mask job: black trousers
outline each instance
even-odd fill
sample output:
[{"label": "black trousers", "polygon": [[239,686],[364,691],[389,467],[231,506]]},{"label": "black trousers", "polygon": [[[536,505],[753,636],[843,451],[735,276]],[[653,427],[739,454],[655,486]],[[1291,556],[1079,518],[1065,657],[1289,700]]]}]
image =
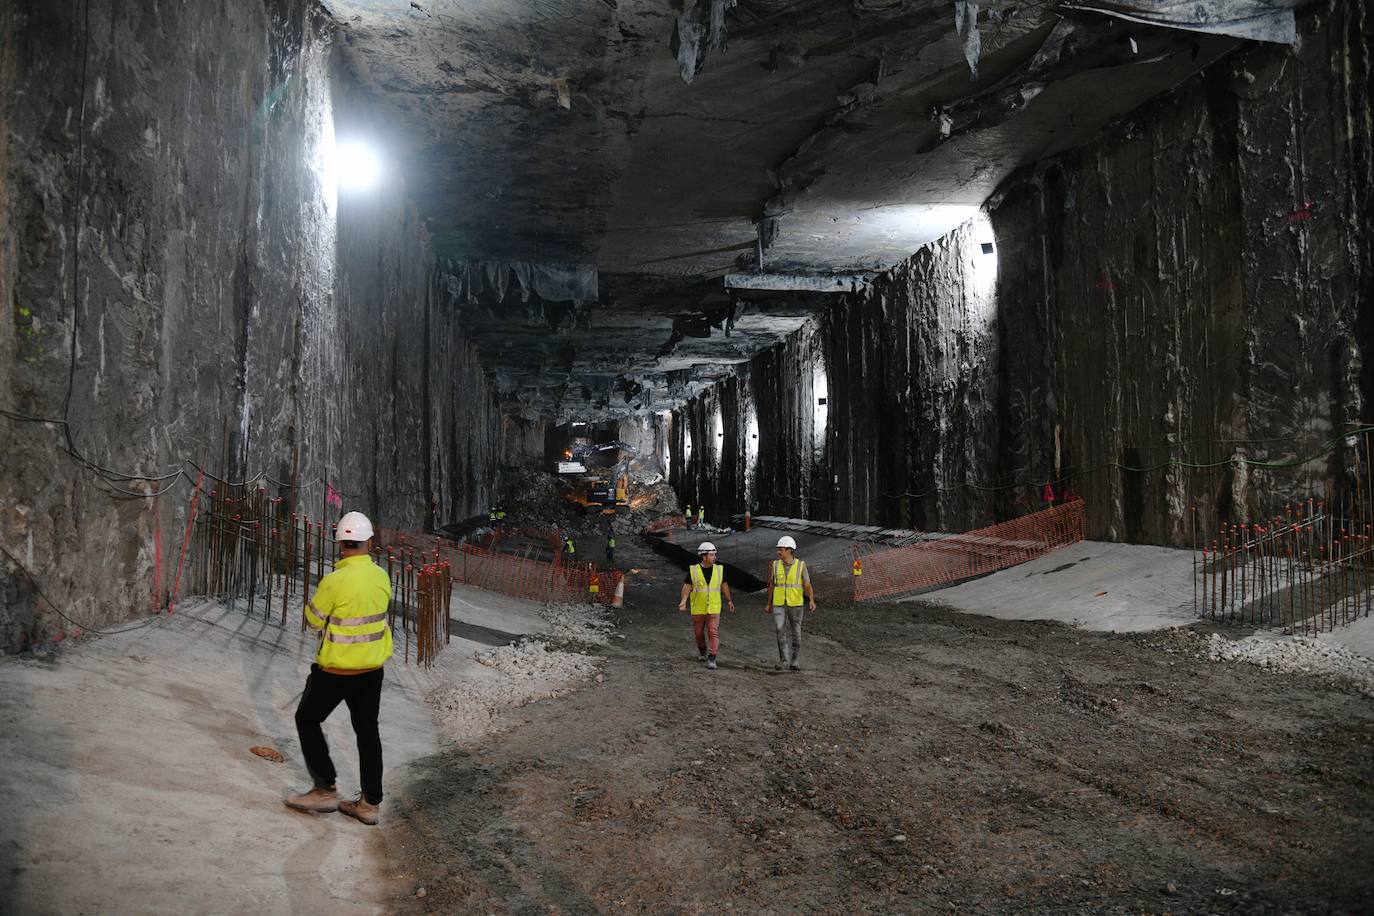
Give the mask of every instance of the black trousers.
[{"label": "black trousers", "polygon": [[368,802],[378,805],[382,800],[383,757],[378,722],[383,673],[382,669],[358,675],[336,675],[321,670],[318,665],[313,665],[295,715],[300,743],[308,770],[317,789],[335,786],[336,772],[321,725],[342,701],[347,704],[359,751],[362,792]]}]

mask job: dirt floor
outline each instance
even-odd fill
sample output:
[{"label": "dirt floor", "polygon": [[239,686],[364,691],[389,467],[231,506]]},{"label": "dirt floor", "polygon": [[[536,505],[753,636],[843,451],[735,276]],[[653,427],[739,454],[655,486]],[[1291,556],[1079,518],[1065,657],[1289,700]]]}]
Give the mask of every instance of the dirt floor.
[{"label": "dirt floor", "polygon": [[[720,670],[708,671],[696,661],[687,616],[675,611],[683,571],[627,536],[617,560],[628,572],[627,605],[613,627],[583,605],[541,606],[465,588],[454,599],[460,626],[433,671],[391,664],[382,701],[388,789],[381,828],[284,810],[279,799],[304,781],[290,716],[314,645],[299,630],[210,603],[123,633],[0,663],[0,792],[10,803],[0,821],[0,913],[567,913],[1374,912],[1374,697],[1344,684],[1215,658],[1213,634],[1189,628],[1119,635],[1051,623],[977,616],[926,603],[844,605],[844,550],[812,542],[821,609],[807,618],[802,672],[774,672],[775,644],[761,594],[737,595],[739,613],[724,620]],[[343,788],[357,784],[347,717],[328,723]],[[768,546],[720,538],[757,574]],[[249,753],[254,744],[280,748],[280,764]]]},{"label": "dirt floor", "polygon": [[1371,912],[1374,894],[1374,700],[1318,680],[1200,658],[1205,636],[1191,630],[1124,635],[1088,632],[1053,623],[996,620],[913,603],[853,607],[827,600],[807,620],[802,672],[774,672],[775,645],[761,595],[739,596],[739,614],[724,619],[720,669],[710,673],[696,661],[687,617],[674,612],[681,572],[634,544],[624,558],[639,567],[620,624],[628,638],[609,647],[605,681],[568,697],[515,710],[504,733],[419,761],[409,787],[393,796],[386,831],[390,876],[413,895],[395,902],[402,912],[591,913],[595,912],[912,913],[934,912]]}]

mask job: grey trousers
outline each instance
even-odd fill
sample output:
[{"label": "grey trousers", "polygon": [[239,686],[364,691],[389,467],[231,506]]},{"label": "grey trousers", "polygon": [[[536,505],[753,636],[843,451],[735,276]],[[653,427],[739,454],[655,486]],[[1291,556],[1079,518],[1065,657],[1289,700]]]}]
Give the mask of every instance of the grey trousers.
[{"label": "grey trousers", "polygon": [[779,658],[783,663],[796,663],[799,658],[801,643],[801,630],[805,607],[775,606],[772,610],[773,621],[776,629]]}]

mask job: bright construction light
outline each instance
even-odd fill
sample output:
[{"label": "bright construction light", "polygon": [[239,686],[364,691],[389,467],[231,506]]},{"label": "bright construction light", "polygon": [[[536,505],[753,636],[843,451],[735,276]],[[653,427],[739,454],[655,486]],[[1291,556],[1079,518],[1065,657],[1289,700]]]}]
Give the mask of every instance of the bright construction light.
[{"label": "bright construction light", "polygon": [[379,157],[373,149],[358,141],[346,141],[336,144],[334,169],[338,188],[358,191],[370,189],[378,180],[381,169]]},{"label": "bright construction light", "polygon": [[972,234],[973,242],[969,266],[972,276],[971,290],[979,302],[970,304],[970,312],[981,317],[981,323],[985,324],[990,321],[993,313],[992,304],[998,273],[998,254],[991,223],[985,213],[980,212],[972,219]]}]

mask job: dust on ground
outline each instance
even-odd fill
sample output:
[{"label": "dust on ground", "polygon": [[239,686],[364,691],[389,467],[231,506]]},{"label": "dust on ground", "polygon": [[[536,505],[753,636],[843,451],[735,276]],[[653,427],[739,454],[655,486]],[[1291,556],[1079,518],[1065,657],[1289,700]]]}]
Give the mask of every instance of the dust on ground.
[{"label": "dust on ground", "polygon": [[996,620],[920,604],[850,606],[825,599],[807,620],[802,672],[773,673],[774,637],[759,594],[735,596],[741,612],[722,623],[721,669],[708,672],[695,661],[687,617],[674,612],[680,573],[635,544],[627,558],[645,571],[627,595],[620,639],[605,645],[604,681],[555,701],[524,706],[521,726],[417,763],[408,789],[390,800],[388,841],[395,877],[425,894],[395,900],[401,912],[592,913],[596,912],[917,913],[936,912],[1369,912],[1374,905],[1374,707],[1367,696],[1326,681],[1208,658],[1208,637],[1189,630],[1125,635],[1083,632],[1060,624]]}]

